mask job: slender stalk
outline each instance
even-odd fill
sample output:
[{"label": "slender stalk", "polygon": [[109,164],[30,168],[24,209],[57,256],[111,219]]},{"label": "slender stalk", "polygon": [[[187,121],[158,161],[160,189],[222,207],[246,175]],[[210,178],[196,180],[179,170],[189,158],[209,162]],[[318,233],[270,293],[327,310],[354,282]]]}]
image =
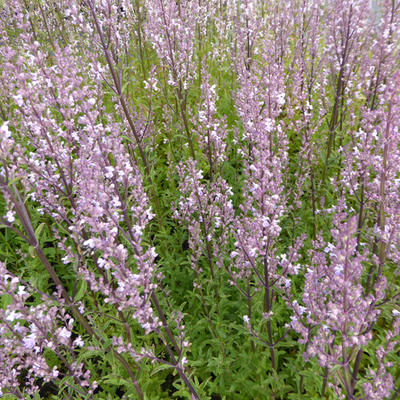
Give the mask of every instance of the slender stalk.
[{"label": "slender stalk", "polygon": [[143,77],[144,80],[147,80],[145,61],[143,48],[142,29],[141,22],[142,24],[142,17],[140,11],[140,7],[139,0],[136,0],[135,3],[136,11],[138,22],[137,27],[138,43],[140,60],[142,69]]},{"label": "slender stalk", "polygon": [[327,384],[329,373],[329,368],[327,367],[325,367],[324,370],[323,382],[321,392],[321,397],[325,397]]},{"label": "slender stalk", "polygon": [[[269,314],[272,309],[272,303],[270,287],[269,280],[269,268],[267,256],[264,256],[264,280],[265,284],[264,305],[264,311]],[[271,322],[269,317],[267,320],[267,330],[269,345],[270,353],[272,368],[276,371],[276,366],[274,346],[273,340]]]},{"label": "slender stalk", "polygon": [[195,389],[192,383],[185,373],[183,369],[179,366],[178,362],[176,359],[174,354],[167,341],[164,342],[164,343],[168,352],[172,362],[174,365],[176,370],[183,381],[189,390],[192,395],[192,399],[200,400],[200,398]]},{"label": "slender stalk", "polygon": [[178,345],[169,327],[167,320],[155,293],[154,292],[151,294],[151,298],[156,308],[158,314],[169,339],[174,347],[176,352],[179,354],[181,350]]},{"label": "slender stalk", "polygon": [[[187,95],[183,96],[181,90],[178,90],[179,107],[187,138],[191,155],[191,156],[194,160],[196,159],[193,141],[192,135],[189,126],[186,113],[186,96]],[[180,81],[180,86],[182,85]]]},{"label": "slender stalk", "polygon": [[357,377],[361,364],[362,357],[363,353],[364,352],[360,349],[357,354],[356,357],[355,361],[351,378],[351,390],[350,395],[353,396],[354,394],[355,388],[357,381]]},{"label": "slender stalk", "polygon": [[339,114],[343,119],[343,113],[344,95],[346,86],[344,77],[345,69],[344,69],[348,59],[350,48],[351,50],[350,41],[350,27],[352,11],[352,6],[350,6],[350,14],[347,26],[345,39],[345,43],[341,57],[341,61],[339,71],[339,73],[336,84],[335,96],[335,100],[331,117],[329,124],[329,134],[327,144],[327,148],[325,162],[322,175],[322,185],[325,185],[329,160],[332,152],[335,140],[336,132],[338,122]]},{"label": "slender stalk", "polygon": [[310,160],[310,176],[311,192],[312,202],[313,222],[313,238],[315,241],[316,237],[317,228],[316,219],[316,204],[315,187],[315,183],[314,170],[312,166]]},{"label": "slender stalk", "polygon": [[[389,103],[387,120],[385,132],[384,144],[383,165],[383,169],[381,173],[380,190],[380,204],[378,217],[378,221],[381,232],[384,232],[385,226],[384,203],[385,193],[386,179],[386,175],[388,159],[388,153],[390,129],[392,109],[392,105],[393,104]],[[382,271],[383,265],[385,261],[385,244],[383,240],[380,240],[379,251],[379,273],[383,272]]]},{"label": "slender stalk", "polygon": [[[252,315],[252,297],[250,293],[250,282],[248,282],[247,287],[247,298],[248,312],[248,316],[251,321]],[[257,352],[256,351],[255,345],[253,339],[251,342],[251,345],[253,353]]]},{"label": "slender stalk", "polygon": [[42,6],[40,1],[38,2],[41,14],[42,15],[45,26],[46,31],[52,47],[53,49],[54,52],[55,50],[55,46],[53,38],[51,34],[48,26],[46,17]]}]

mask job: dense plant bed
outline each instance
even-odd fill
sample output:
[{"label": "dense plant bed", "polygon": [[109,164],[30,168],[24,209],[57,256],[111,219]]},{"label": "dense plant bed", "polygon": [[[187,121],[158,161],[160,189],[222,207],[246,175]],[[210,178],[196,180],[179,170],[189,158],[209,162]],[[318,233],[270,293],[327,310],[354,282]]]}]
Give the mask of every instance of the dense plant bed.
[{"label": "dense plant bed", "polygon": [[400,0],[27,0],[0,0],[0,397],[7,399],[194,399],[209,400],[276,399],[395,399],[400,397],[400,283],[399,274],[400,252]]}]

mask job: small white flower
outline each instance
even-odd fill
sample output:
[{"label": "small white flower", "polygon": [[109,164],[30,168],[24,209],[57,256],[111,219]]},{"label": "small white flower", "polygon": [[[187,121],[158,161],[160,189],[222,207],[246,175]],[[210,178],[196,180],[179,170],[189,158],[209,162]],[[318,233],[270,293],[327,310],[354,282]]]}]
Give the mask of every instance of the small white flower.
[{"label": "small white flower", "polygon": [[111,179],[113,177],[114,167],[110,166],[106,166],[108,167],[105,167],[106,172],[105,175],[106,178]]},{"label": "small white flower", "polygon": [[35,348],[36,340],[36,335],[33,333],[32,333],[24,338],[23,337],[23,342],[26,348],[29,349],[33,349]]},{"label": "small white flower", "polygon": [[281,93],[277,96],[277,102],[279,106],[283,106],[285,103],[285,93],[283,92]]},{"label": "small white flower", "polygon": [[85,247],[86,246],[87,246],[92,249],[95,247],[94,238],[93,240],[92,238],[87,240],[83,243]]},{"label": "small white flower", "polygon": [[296,274],[298,274],[301,267],[301,265],[299,264],[295,264],[293,267],[294,274],[298,275]]},{"label": "small white flower", "polygon": [[256,247],[252,248],[249,250],[249,255],[252,257],[256,256],[257,252],[258,252],[258,248]]},{"label": "small white flower", "polygon": [[69,264],[71,261],[69,256],[65,256],[61,258],[61,259],[64,264]]},{"label": "small white flower", "polygon": [[52,370],[52,374],[51,372],[53,378],[57,378],[59,374],[59,371],[57,370],[57,366],[54,366]]},{"label": "small white flower", "polygon": [[[24,331],[24,327],[19,324],[19,322],[17,322],[14,326],[14,330],[18,333],[22,333]],[[2,332],[0,328],[0,336]]]},{"label": "small white flower", "polygon": [[139,235],[142,235],[143,231],[143,227],[140,225],[134,225],[132,228],[135,233]]},{"label": "small white flower", "polygon": [[103,258],[99,257],[97,261],[98,261],[98,265],[101,269],[102,268],[106,265],[106,262]]},{"label": "small white flower", "polygon": [[25,291],[25,287],[21,285],[21,286],[18,287],[18,295],[20,296],[22,296],[28,293]]},{"label": "small white flower", "polygon": [[341,276],[343,273],[344,269],[343,265],[337,264],[339,265],[336,265],[334,269],[335,271],[335,275],[337,276]]},{"label": "small white flower", "polygon": [[23,99],[21,95],[19,94],[14,96],[13,97],[13,98],[16,103],[19,107],[22,107],[23,103]]},{"label": "small white flower", "polygon": [[118,208],[121,207],[121,203],[118,197],[116,196],[115,195],[112,199],[111,203],[114,208]]},{"label": "small white flower", "polygon": [[244,315],[243,318],[243,320],[246,324],[249,323],[249,319],[248,315]]},{"label": "small white flower", "polygon": [[307,307],[301,306],[298,307],[300,315],[303,315],[305,313],[306,309],[306,308]]},{"label": "small white flower", "polygon": [[15,220],[14,212],[11,210],[9,210],[6,215],[6,219],[9,223],[13,223]]},{"label": "small white flower", "polygon": [[66,339],[70,338],[71,334],[71,333],[67,328],[63,327],[59,332],[60,337]]},{"label": "small white flower", "polygon": [[0,128],[0,132],[3,133],[3,138],[5,139],[9,139],[11,137],[11,133],[8,127],[9,121],[5,121]]},{"label": "small white flower", "polygon": [[331,243],[328,243],[326,247],[325,246],[324,250],[326,253],[330,253],[334,250],[335,246]]},{"label": "small white flower", "polygon": [[18,312],[15,312],[15,310],[12,310],[8,315],[6,319],[9,321],[13,321],[17,319],[20,319],[22,316],[22,314]]},{"label": "small white flower", "polygon": [[74,341],[74,343],[73,341],[74,346],[79,347],[83,347],[84,343],[81,337],[82,336],[78,336]]}]

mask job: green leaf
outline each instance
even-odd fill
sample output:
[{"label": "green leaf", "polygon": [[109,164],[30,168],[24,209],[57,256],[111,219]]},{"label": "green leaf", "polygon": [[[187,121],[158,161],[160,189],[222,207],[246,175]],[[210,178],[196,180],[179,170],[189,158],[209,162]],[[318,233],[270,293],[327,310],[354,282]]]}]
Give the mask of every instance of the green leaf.
[{"label": "green leaf", "polygon": [[87,281],[85,280],[80,280],[80,282],[78,284],[78,288],[76,292],[74,300],[77,301],[81,300],[84,296],[86,293],[88,286]]},{"label": "green leaf", "polygon": [[78,358],[79,363],[80,362],[88,359],[92,357],[102,356],[103,354],[103,352],[99,350],[86,350],[80,354]]},{"label": "green leaf", "polygon": [[36,237],[38,241],[40,237],[40,235],[45,225],[45,223],[43,222],[36,228],[35,233],[35,237]]},{"label": "green leaf", "polygon": [[170,368],[174,368],[173,366],[166,364],[161,364],[161,365],[157,367],[151,372],[150,376],[152,376],[162,371]]},{"label": "green leaf", "polygon": [[130,136],[125,135],[121,135],[121,137],[131,143],[136,144],[136,141],[129,137]]},{"label": "green leaf", "polygon": [[33,246],[29,246],[28,250],[28,254],[33,258],[37,257],[36,256],[35,248]]},{"label": "green leaf", "polygon": [[52,368],[55,366],[57,366],[57,368],[61,368],[61,364],[59,359],[56,353],[53,351],[49,349],[45,349],[43,355],[46,361],[47,365],[51,368]]},{"label": "green leaf", "polygon": [[124,94],[125,94],[126,89],[128,86],[130,82],[128,81],[124,83],[121,90],[123,95]]},{"label": "green leaf", "polygon": [[103,383],[111,385],[122,385],[126,384],[126,381],[122,378],[120,376],[116,376],[110,375],[109,376],[105,376],[102,380]]},{"label": "green leaf", "polygon": [[12,303],[12,299],[11,295],[8,294],[4,294],[4,295],[0,297],[0,307],[3,309],[8,308],[6,307]]}]

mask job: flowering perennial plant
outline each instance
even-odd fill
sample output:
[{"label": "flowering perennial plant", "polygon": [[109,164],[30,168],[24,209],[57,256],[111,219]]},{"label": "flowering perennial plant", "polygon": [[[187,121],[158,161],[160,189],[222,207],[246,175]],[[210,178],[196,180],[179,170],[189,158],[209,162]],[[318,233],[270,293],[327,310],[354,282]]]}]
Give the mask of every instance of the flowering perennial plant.
[{"label": "flowering perennial plant", "polygon": [[9,399],[251,399],[341,398],[351,400],[395,399],[399,397],[400,283],[400,2],[396,0],[271,0],[55,0],[0,0],[0,396]]}]

